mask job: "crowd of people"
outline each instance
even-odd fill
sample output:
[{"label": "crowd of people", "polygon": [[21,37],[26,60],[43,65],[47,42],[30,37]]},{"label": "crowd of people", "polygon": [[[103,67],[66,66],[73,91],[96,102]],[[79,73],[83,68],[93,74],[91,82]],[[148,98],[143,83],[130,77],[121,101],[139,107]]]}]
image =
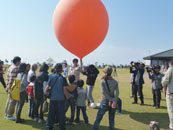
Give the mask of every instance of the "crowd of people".
[{"label": "crowd of people", "polygon": [[[53,126],[58,123],[61,130],[66,130],[66,121],[70,124],[76,123],[78,126],[80,123],[80,111],[82,112],[84,120],[85,125],[90,125],[86,107],[87,105],[93,108],[97,107],[92,94],[99,71],[94,65],[84,66],[81,59],[80,66],[78,59],[73,59],[73,65],[69,71],[67,63],[63,65],[61,64],[57,64],[50,68],[46,63],[42,63],[40,69],[37,64],[29,65],[31,64],[21,63],[21,57],[14,57],[12,65],[8,69],[6,79],[6,83],[3,76],[6,71],[3,66],[4,62],[0,60],[0,81],[8,94],[7,102],[5,109],[5,119],[10,120],[16,121],[16,123],[23,123],[25,120],[21,118],[22,109],[25,103],[29,101],[29,110],[28,114],[29,118],[39,123],[46,122],[46,126],[47,130],[53,130]],[[158,65],[151,67],[145,67],[145,64],[136,62],[131,62],[130,73],[131,73],[132,95],[131,97],[134,98],[134,102],[132,104],[138,104],[138,97],[140,100],[140,105],[144,105],[144,96],[143,91],[144,77],[145,68],[152,83],[153,105],[156,109],[160,108],[161,97],[161,93],[162,89],[164,89],[167,102],[167,106],[170,123],[169,128],[164,130],[173,130],[173,61],[170,61],[168,70],[164,73],[161,72],[161,67]],[[100,81],[101,93],[101,102],[99,106],[97,116],[93,126],[93,130],[98,130],[101,121],[105,113],[109,111],[109,129],[114,130],[114,125],[115,113],[117,108],[119,97],[119,91],[118,82],[112,77],[113,67],[107,66],[103,69],[104,75]],[[48,98],[50,99],[47,120],[44,120],[44,113],[43,111],[44,105]],[[14,97],[14,91],[17,85],[19,85],[19,100]],[[86,91],[84,88],[84,81],[80,77],[81,73],[87,77],[86,84]],[[66,115],[69,108],[70,108],[71,115],[69,120],[67,120]],[[14,117],[15,109],[16,107],[16,117]],[[38,68],[39,68],[39,73],[36,73]],[[51,69],[51,73],[49,73],[49,69]]]},{"label": "crowd of people", "polygon": [[[25,63],[21,63],[21,57],[14,57],[13,61],[12,59],[13,64],[9,67],[7,72],[6,83],[5,82],[3,76],[6,70],[3,69],[3,63],[4,62],[0,61],[0,80],[4,87],[8,95],[7,101],[5,109],[5,119],[14,121],[17,123],[22,123],[26,121],[21,118],[22,109],[25,103],[29,100],[29,110],[28,114],[29,118],[39,123],[46,122],[46,126],[47,130],[52,130],[55,123],[59,123],[60,130],[66,130],[66,120],[67,122],[66,114],[69,108],[71,108],[71,116],[67,123],[71,124],[76,123],[77,125],[80,124],[80,111],[82,111],[83,116],[85,125],[90,125],[89,120],[87,113],[86,104],[93,108],[97,107],[97,106],[92,95],[95,84],[96,79],[100,71],[93,65],[91,65],[84,67],[81,59],[79,66],[78,62],[78,58],[73,60],[73,65],[68,73],[68,65],[56,64],[51,68],[45,63],[41,64],[38,75],[36,72],[38,68],[37,64],[30,65]],[[110,130],[114,130],[114,125],[115,111],[116,111],[119,92],[118,82],[111,77],[113,71],[112,67],[108,66],[104,68],[104,75],[101,81],[101,87],[102,93],[101,102],[95,122],[92,130],[99,130],[99,125],[105,113],[108,111],[109,113]],[[44,119],[44,115],[43,111],[44,103],[47,102],[47,98],[50,98],[48,114],[46,121]],[[17,86],[19,87],[19,100],[13,98],[14,94],[14,91]],[[86,85],[87,84],[86,91],[84,88],[84,81],[80,77],[80,72],[87,77]],[[16,107],[16,117],[14,117],[15,109]],[[51,69],[51,74],[49,74],[49,69]]]},{"label": "crowd of people", "polygon": [[[167,108],[170,122],[169,129],[164,129],[167,130],[173,130],[173,61],[170,61],[168,70],[164,72],[161,72],[161,67],[160,65],[156,65],[152,67],[146,67],[146,70],[148,74],[148,76],[152,83],[153,104],[153,108],[154,106],[157,110],[158,109],[160,108],[161,96],[161,92],[164,88],[167,104]],[[142,63],[136,62],[136,63],[132,61],[131,64],[130,71],[131,75],[132,93],[131,98],[134,98],[134,102],[131,104],[137,104],[138,98],[139,97],[141,101],[140,105],[144,105],[143,88],[144,81],[143,77],[145,70],[145,65]]]}]

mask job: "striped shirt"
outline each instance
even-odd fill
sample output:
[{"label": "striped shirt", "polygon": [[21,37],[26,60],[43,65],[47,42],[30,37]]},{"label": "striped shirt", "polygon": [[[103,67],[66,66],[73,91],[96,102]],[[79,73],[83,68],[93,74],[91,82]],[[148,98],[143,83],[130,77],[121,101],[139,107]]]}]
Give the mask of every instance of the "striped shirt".
[{"label": "striped shirt", "polygon": [[6,79],[7,81],[7,85],[12,85],[14,80],[17,76],[19,70],[17,66],[13,64],[13,65],[10,66],[8,70]]}]

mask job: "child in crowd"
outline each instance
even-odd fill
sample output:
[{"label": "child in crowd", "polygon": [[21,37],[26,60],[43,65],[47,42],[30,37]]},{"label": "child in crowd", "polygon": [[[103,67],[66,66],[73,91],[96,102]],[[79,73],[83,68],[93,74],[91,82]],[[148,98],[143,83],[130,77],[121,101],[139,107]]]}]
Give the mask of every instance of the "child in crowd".
[{"label": "child in crowd", "polygon": [[76,123],[79,124],[80,120],[80,109],[82,111],[83,117],[86,125],[89,125],[88,117],[86,111],[86,104],[87,96],[86,91],[84,88],[83,90],[84,82],[83,80],[79,80],[77,81],[77,85],[79,88],[77,90],[78,94],[77,101],[77,108],[76,119]]},{"label": "child in crowd", "polygon": [[35,96],[34,92],[35,94],[34,89],[36,77],[37,76],[33,75],[30,77],[30,84],[28,85],[26,90],[29,96],[29,118],[34,119],[34,108],[35,104],[34,102],[35,98],[34,100],[35,97],[34,94]]},{"label": "child in crowd", "polygon": [[71,107],[71,118],[69,122],[72,123],[73,123],[75,114],[75,106],[76,108],[75,104],[76,106],[77,94],[77,87],[74,82],[75,82],[75,76],[74,75],[70,75],[68,78],[70,84],[69,85],[67,88],[69,97],[69,99],[70,100],[66,101],[65,106],[65,112],[67,112],[70,105]]},{"label": "child in crowd", "polygon": [[155,66],[153,71],[148,71],[149,77],[152,81],[152,85],[153,99],[154,105],[153,105],[156,109],[160,108],[161,95],[161,91],[163,87],[162,88],[161,80],[162,82],[162,78],[164,75],[160,73],[160,71],[161,67],[158,65],[156,66]]}]

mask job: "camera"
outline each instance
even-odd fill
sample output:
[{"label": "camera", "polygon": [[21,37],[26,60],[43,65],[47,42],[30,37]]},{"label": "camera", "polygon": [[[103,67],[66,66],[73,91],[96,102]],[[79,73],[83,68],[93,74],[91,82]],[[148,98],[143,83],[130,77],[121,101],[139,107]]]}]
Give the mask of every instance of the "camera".
[{"label": "camera", "polygon": [[160,71],[161,67],[158,65],[151,67],[146,67],[146,69],[148,73],[152,72],[155,73],[155,69],[159,69]]},{"label": "camera", "polygon": [[146,67],[146,71],[149,73],[154,71],[154,67]]}]

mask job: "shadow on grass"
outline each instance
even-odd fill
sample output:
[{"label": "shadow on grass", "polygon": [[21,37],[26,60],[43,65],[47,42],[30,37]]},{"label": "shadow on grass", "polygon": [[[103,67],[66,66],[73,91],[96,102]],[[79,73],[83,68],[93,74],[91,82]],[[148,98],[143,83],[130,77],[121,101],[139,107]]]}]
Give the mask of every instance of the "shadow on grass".
[{"label": "shadow on grass", "polygon": [[141,113],[135,112],[123,111],[123,114],[128,114],[130,117],[131,118],[136,121],[139,122],[143,123],[144,124],[149,125],[150,121],[155,121],[159,122],[161,128],[167,128],[169,125],[169,121],[168,114],[166,113]]},{"label": "shadow on grass", "polygon": [[[93,126],[94,125],[90,125],[86,126],[82,120],[80,123],[80,125],[77,125],[73,124],[75,125],[70,125],[66,124],[66,130],[92,130]],[[41,130],[46,130],[46,123],[42,123],[42,124],[36,122],[32,120],[25,120],[25,124],[24,122],[23,125],[29,125],[33,127],[34,128]],[[100,125],[99,130],[109,130],[109,127],[105,126],[101,126]],[[54,125],[54,130],[58,130],[57,129],[59,130],[59,126],[58,125]],[[124,129],[115,128],[115,130],[122,130]]]}]

